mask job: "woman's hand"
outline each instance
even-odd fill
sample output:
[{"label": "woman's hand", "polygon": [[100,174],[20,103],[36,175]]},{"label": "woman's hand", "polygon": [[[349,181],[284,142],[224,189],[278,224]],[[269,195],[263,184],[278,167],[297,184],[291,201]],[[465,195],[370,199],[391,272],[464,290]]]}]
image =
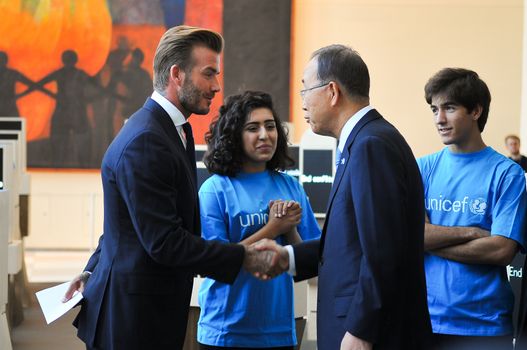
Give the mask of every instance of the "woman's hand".
[{"label": "woman's hand", "polygon": [[[296,232],[295,227],[301,222],[302,209],[298,202],[292,201],[275,200],[270,202],[269,207],[268,221],[262,228],[255,233],[247,237],[239,243],[243,245],[248,246],[262,239],[274,239],[279,236],[285,234],[289,243],[289,235],[292,231]],[[296,237],[295,239],[291,241],[296,241]],[[299,237],[298,234],[295,235]]]},{"label": "woman's hand", "polygon": [[299,203],[293,200],[285,201],[279,200],[275,200],[270,203],[269,218],[268,225],[276,232],[276,236],[289,232],[293,229],[300,223],[302,214],[302,209]]}]

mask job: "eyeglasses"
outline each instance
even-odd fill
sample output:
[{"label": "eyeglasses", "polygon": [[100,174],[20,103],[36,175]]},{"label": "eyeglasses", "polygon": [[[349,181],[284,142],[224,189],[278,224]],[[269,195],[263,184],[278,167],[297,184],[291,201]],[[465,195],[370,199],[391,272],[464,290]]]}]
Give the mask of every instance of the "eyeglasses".
[{"label": "eyeglasses", "polygon": [[307,88],[300,90],[301,99],[302,98],[304,98],[306,93],[306,92],[319,88],[329,85],[330,82],[326,82],[309,88]]}]

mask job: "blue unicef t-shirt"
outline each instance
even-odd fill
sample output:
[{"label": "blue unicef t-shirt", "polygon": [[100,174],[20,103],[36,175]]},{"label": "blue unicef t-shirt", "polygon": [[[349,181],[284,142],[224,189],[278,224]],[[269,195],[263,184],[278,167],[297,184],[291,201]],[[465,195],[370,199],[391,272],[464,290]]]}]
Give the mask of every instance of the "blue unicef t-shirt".
[{"label": "blue unicef t-shirt", "polygon": [[[443,226],[477,227],[490,231],[492,235],[498,235],[513,239],[523,248],[525,237],[525,215],[527,207],[526,186],[524,174],[520,166],[488,147],[475,153],[463,154],[452,153],[447,147],[437,153],[417,159],[424,186],[426,212],[431,224]],[[507,276],[505,267],[496,265],[466,264],[425,253],[425,267],[429,309],[434,333],[474,336],[496,336],[513,334],[512,317],[514,298]]]},{"label": "blue unicef t-shirt", "polygon": [[[292,278],[287,274],[283,274],[270,281],[263,282],[258,280],[242,269],[232,285],[222,283],[208,278],[203,281],[198,295],[201,312],[198,324],[198,342],[207,345],[223,347],[279,347],[296,345]],[[303,240],[319,238],[320,230],[304,191],[297,181],[288,175],[273,171],[265,171],[260,173],[241,173],[234,177],[213,175],[202,185],[199,193],[202,229],[202,235],[205,239],[237,243],[259,230],[268,222],[268,204],[271,199],[294,200],[300,203],[303,210],[300,225],[296,228]],[[277,237],[278,243],[284,244],[282,237]]]}]

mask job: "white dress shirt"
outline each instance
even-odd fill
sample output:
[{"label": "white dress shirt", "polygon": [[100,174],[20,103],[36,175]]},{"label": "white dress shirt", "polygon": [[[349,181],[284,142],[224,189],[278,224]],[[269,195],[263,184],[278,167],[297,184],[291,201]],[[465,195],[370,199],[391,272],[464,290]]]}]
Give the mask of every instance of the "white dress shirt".
[{"label": "white dress shirt", "polygon": [[174,124],[176,128],[184,146],[186,147],[186,138],[183,130],[182,125],[186,123],[187,121],[181,111],[166,98],[156,91],[154,90],[153,94],[152,94],[151,98],[159,104],[167,113],[170,117]]}]

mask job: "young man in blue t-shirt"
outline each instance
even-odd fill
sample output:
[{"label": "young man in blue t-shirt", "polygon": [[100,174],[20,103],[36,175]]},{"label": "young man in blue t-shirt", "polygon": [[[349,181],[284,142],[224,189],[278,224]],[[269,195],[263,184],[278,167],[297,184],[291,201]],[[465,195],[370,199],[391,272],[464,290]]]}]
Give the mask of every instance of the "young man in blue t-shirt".
[{"label": "young man in blue t-shirt", "polygon": [[434,333],[428,349],[512,349],[512,315],[514,299],[508,280],[505,267],[510,263],[518,250],[524,246],[527,200],[523,170],[517,164],[485,145],[481,135],[487,120],[491,96],[488,87],[475,72],[463,69],[446,68],[440,71],[429,80],[425,87],[425,97],[431,108],[439,135],[446,147],[441,151],[418,159],[425,191],[425,205],[427,217],[425,229],[425,267],[427,283],[429,309]]}]

